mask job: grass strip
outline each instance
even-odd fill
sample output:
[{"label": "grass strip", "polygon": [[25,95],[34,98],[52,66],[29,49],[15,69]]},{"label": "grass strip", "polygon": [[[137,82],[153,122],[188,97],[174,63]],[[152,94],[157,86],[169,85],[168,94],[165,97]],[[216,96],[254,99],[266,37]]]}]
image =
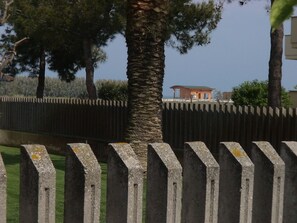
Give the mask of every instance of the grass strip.
[{"label": "grass strip", "polygon": [[[5,166],[7,174],[7,223],[19,223],[19,179],[20,169],[19,165],[20,161],[20,149],[11,147],[0,146],[0,152],[2,156]],[[58,155],[49,155],[56,169],[56,222],[58,223],[63,222],[64,202],[64,185],[65,163],[65,157]],[[105,163],[100,163],[102,171],[101,194],[101,199],[100,222],[105,223],[106,213],[106,187],[107,167]]]}]

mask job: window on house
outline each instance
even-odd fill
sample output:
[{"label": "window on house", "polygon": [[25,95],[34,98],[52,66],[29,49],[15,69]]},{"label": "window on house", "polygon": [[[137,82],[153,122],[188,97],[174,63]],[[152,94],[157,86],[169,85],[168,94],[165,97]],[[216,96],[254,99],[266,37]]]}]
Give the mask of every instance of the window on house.
[{"label": "window on house", "polygon": [[174,89],[174,98],[180,98],[180,89]]}]

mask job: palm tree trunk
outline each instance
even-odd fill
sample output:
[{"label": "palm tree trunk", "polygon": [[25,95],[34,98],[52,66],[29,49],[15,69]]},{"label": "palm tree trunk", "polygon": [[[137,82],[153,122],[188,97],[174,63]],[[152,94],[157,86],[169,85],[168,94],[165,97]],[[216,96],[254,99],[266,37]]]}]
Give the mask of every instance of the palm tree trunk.
[{"label": "palm tree trunk", "polygon": [[94,86],[94,68],[92,60],[92,53],[91,48],[92,50],[92,44],[90,39],[85,39],[83,42],[84,55],[85,63],[86,69],[85,67],[86,73],[86,86],[89,98],[90,99],[96,99],[97,97],[95,84]]},{"label": "palm tree trunk", "polygon": [[43,98],[44,93],[45,79],[45,72],[46,66],[45,51],[43,47],[40,52],[40,56],[39,69],[38,84],[36,93],[36,97],[39,98]]},{"label": "palm tree trunk", "polygon": [[[282,69],[282,65],[283,43],[283,24],[282,24],[275,30],[270,32],[271,45],[270,56],[269,64],[268,97],[268,106],[275,107],[281,107],[281,89]],[[271,0],[271,6],[273,2],[273,1],[274,0]]]},{"label": "palm tree trunk", "polygon": [[132,146],[144,166],[146,166],[147,144],[154,142],[162,142],[162,93],[165,61],[164,44],[168,6],[168,0],[155,0],[149,1],[129,0],[127,4],[127,20],[126,41],[128,49],[128,62],[127,66],[128,88],[128,125],[126,133],[126,139]]}]

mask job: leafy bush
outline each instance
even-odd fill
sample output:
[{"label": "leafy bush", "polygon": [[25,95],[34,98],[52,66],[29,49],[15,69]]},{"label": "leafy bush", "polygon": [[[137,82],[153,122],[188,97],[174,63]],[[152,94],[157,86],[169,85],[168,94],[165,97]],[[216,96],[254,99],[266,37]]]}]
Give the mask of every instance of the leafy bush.
[{"label": "leafy bush", "polygon": [[121,81],[109,80],[106,80],[102,81],[97,81],[95,84],[97,89],[98,95],[99,98],[105,100],[113,100],[126,101],[128,98],[128,88],[127,81]]},{"label": "leafy bush", "polygon": [[[69,82],[62,81],[57,78],[46,77],[45,82],[44,97],[56,97],[77,98],[81,98],[85,99],[89,97],[88,96],[86,88],[85,79],[83,78],[77,78],[73,81]],[[38,83],[38,78],[31,78],[23,76],[17,76],[14,81],[10,82],[0,82],[0,95],[5,96],[14,96],[35,97]],[[126,81],[108,80],[99,80],[95,82],[95,84],[98,93],[98,97],[105,100],[127,100],[128,96],[127,83]]]},{"label": "leafy bush", "polygon": [[[241,84],[238,86],[233,88],[232,95],[232,101],[233,99],[235,105],[240,105],[263,106],[267,106],[268,104],[268,81],[264,81],[254,80],[252,81],[246,81]],[[282,104],[284,107],[288,107],[291,103],[290,102],[289,95],[283,87],[282,89],[281,95],[282,97]]]}]

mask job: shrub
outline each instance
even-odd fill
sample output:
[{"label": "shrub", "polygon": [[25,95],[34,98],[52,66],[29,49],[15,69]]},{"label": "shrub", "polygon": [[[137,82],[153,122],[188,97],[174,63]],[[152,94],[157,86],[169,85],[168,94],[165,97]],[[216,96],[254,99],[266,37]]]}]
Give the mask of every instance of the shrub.
[{"label": "shrub", "polygon": [[[84,78],[77,78],[73,81],[69,82],[62,81],[57,78],[46,77],[45,82],[44,97],[57,97],[76,98],[80,98],[84,99],[88,98],[86,87],[85,80]],[[35,97],[38,83],[38,79],[22,76],[18,76],[11,82],[0,82],[0,95],[5,96],[14,96]],[[98,97],[105,100],[127,100],[128,96],[127,83],[126,81],[110,80],[99,80],[95,82],[98,93]]]},{"label": "shrub", "polygon": [[128,98],[128,88],[127,81],[122,81],[108,80],[104,80],[102,81],[98,81],[96,82],[96,86],[99,98],[105,100],[113,100],[126,101]]},{"label": "shrub", "polygon": [[[232,101],[233,99],[235,105],[239,105],[244,106],[242,105],[261,106],[267,106],[268,104],[268,81],[262,81],[254,80],[252,81],[246,81],[241,84],[238,86],[233,88],[232,95]],[[289,99],[289,95],[283,87],[282,89],[281,95],[282,97],[282,106],[287,107],[291,104]]]}]

